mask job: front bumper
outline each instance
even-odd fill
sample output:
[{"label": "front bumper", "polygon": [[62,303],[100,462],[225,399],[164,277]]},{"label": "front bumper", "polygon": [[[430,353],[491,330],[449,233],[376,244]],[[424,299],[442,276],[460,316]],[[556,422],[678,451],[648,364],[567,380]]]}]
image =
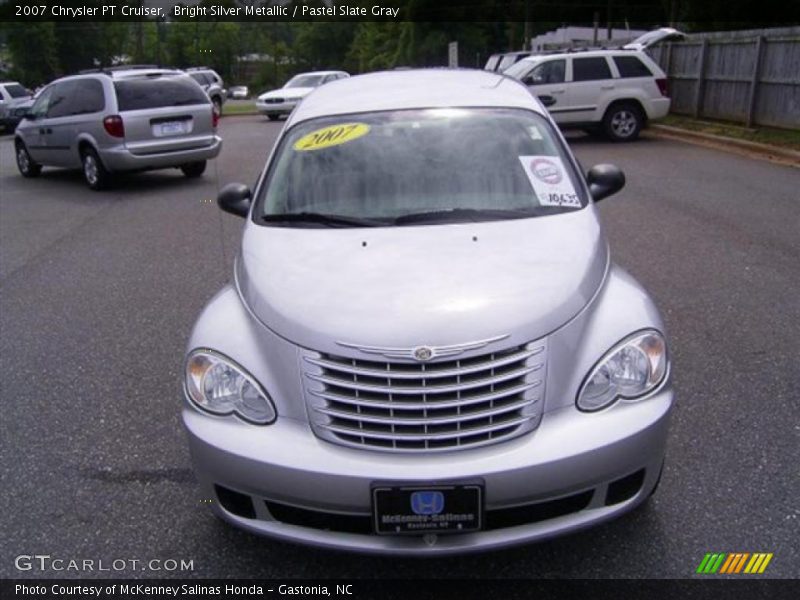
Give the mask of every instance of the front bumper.
[{"label": "front bumper", "polygon": [[266,103],[262,101],[256,101],[256,108],[258,112],[264,115],[284,115],[292,112],[299,102],[299,100],[289,100],[279,103]]},{"label": "front bumper", "polygon": [[[673,393],[668,382],[649,399],[635,403],[620,403],[600,413],[584,414],[571,407],[545,413],[538,430],[512,441],[477,449],[427,455],[405,455],[340,447],[316,438],[307,423],[284,418],[267,427],[253,427],[230,418],[212,418],[185,407],[183,418],[189,437],[192,461],[205,498],[215,498],[214,509],[221,518],[250,531],[281,539],[337,549],[390,554],[447,554],[492,549],[549,538],[604,521],[626,512],[646,499],[657,483],[663,460]],[[478,480],[485,485],[486,530],[469,534],[430,536],[380,536],[365,532],[355,534],[350,526],[337,530],[336,523],[343,518],[348,524],[371,522],[371,486],[377,482],[410,483],[427,485]],[[248,503],[248,509],[242,512],[225,500],[229,492]]]},{"label": "front bumper", "polygon": [[99,151],[101,161],[106,168],[112,171],[129,171],[154,169],[174,167],[178,167],[184,164],[212,159],[218,156],[222,148],[222,139],[216,134],[210,144],[201,147],[150,154],[133,154],[123,145]]}]

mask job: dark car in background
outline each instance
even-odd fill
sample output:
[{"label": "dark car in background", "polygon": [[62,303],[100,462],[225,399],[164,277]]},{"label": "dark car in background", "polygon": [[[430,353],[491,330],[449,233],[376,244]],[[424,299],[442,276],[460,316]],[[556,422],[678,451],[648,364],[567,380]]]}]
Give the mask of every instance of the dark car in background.
[{"label": "dark car in background", "polygon": [[187,74],[195,80],[206,92],[217,110],[218,114],[222,115],[222,107],[227,96],[227,92],[224,87],[224,83],[220,75],[212,69],[205,67],[193,67],[185,70]]},{"label": "dark car in background", "polygon": [[19,83],[12,81],[0,82],[0,127],[8,132],[13,130],[19,122],[31,103],[32,96],[31,92]]}]

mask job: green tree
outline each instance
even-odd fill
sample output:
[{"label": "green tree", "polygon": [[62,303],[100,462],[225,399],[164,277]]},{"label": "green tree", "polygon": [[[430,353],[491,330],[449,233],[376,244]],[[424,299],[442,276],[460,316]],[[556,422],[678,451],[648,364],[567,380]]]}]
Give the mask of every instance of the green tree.
[{"label": "green tree", "polygon": [[54,22],[44,22],[27,23],[6,23],[7,42],[13,66],[11,76],[30,87],[46,83],[53,79],[60,72],[56,52],[56,39]]}]

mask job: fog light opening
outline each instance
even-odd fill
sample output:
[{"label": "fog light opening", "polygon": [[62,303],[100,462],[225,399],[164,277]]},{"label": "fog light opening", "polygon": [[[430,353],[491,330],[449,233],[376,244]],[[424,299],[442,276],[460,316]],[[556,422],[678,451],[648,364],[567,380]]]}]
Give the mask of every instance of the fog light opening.
[{"label": "fog light opening", "polygon": [[257,518],[252,500],[249,496],[229,489],[219,485],[215,485],[215,491],[220,504],[224,509],[233,514],[240,517],[252,519]]}]

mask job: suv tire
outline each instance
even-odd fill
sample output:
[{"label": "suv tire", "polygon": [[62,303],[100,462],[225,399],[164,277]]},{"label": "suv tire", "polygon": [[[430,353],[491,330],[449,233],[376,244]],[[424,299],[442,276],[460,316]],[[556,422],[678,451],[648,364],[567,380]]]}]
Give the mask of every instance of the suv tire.
[{"label": "suv tire", "polygon": [[81,152],[81,160],[84,179],[89,188],[95,191],[103,190],[110,186],[111,180],[111,174],[104,167],[96,151],[90,147],[85,147]]},{"label": "suv tire", "polygon": [[41,173],[42,167],[31,158],[24,143],[20,140],[18,140],[15,145],[15,150],[16,160],[19,172],[23,177],[30,178],[36,177]]},{"label": "suv tire", "polygon": [[201,176],[204,172],[206,168],[206,161],[199,161],[185,164],[180,167],[182,171],[187,178],[197,178]]},{"label": "suv tire", "polygon": [[630,102],[620,102],[611,105],[607,110],[603,118],[602,124],[604,132],[610,140],[617,142],[632,141],[638,138],[640,132],[644,124],[644,115],[638,105]]}]

